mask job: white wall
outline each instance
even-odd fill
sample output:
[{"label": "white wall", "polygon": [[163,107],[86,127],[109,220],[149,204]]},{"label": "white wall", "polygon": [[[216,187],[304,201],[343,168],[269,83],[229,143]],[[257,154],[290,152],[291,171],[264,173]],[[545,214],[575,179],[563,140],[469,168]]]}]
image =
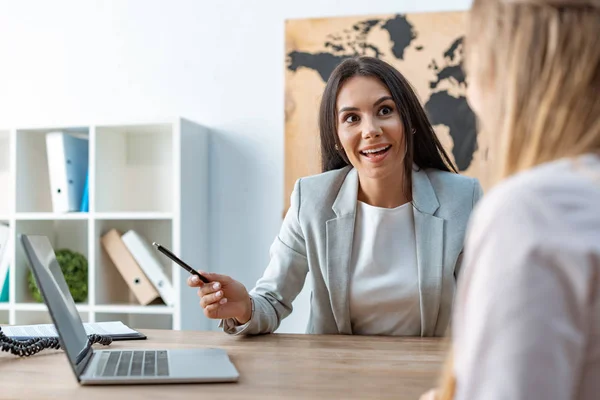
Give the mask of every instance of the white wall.
[{"label": "white wall", "polygon": [[[82,121],[125,121],[180,115],[213,128],[210,159],[211,255],[212,265],[200,267],[232,275],[251,287],[268,262],[268,249],[279,229],[283,204],[284,54],[284,19],[291,18],[360,15],[384,13],[459,10],[468,8],[471,0],[295,0],[234,0],[222,1],[178,0],[71,0],[2,0],[0,4],[0,127],[31,125],[73,124]],[[296,311],[283,323],[282,331],[304,332],[308,307],[305,292],[298,298]]]}]

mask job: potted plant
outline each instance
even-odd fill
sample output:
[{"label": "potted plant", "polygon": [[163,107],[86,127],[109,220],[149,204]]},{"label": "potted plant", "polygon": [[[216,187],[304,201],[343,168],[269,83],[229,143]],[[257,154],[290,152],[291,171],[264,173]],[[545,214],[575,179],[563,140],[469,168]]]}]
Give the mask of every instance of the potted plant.
[{"label": "potted plant", "polygon": [[[88,294],[88,262],[86,258],[83,254],[67,249],[60,249],[55,251],[56,257],[66,281],[68,287],[75,302],[78,303],[86,302]],[[35,279],[30,269],[28,272],[28,286],[34,300],[38,302],[43,302],[41,294],[37,286]]]}]

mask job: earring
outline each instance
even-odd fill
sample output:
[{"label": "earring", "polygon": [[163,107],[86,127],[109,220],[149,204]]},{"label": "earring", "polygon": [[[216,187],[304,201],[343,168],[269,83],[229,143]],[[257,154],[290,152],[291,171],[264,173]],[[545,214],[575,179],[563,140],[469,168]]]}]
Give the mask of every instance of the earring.
[{"label": "earring", "polygon": [[415,129],[412,129],[412,133],[413,135],[417,132],[416,131]]},{"label": "earring", "polygon": [[337,143],[336,145],[335,143],[335,147],[334,145],[336,151],[339,151],[340,149]]}]

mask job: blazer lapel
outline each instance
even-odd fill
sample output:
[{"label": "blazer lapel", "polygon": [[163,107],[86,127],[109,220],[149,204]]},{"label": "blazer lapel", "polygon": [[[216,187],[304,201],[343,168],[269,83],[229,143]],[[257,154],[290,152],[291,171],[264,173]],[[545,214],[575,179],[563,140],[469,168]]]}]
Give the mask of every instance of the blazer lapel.
[{"label": "blazer lapel", "polygon": [[421,322],[421,336],[434,336],[440,302],[442,282],[443,264],[443,240],[444,220],[433,215],[439,207],[439,203],[427,174],[421,170],[414,170],[413,175],[413,205],[418,269]]},{"label": "blazer lapel", "polygon": [[340,334],[352,334],[350,317],[348,293],[350,274],[350,264],[352,252],[356,206],[358,191],[358,176],[355,169],[351,169],[347,175],[335,201],[332,208],[336,215],[336,218],[326,221],[327,256],[327,282],[330,295],[333,314]]}]

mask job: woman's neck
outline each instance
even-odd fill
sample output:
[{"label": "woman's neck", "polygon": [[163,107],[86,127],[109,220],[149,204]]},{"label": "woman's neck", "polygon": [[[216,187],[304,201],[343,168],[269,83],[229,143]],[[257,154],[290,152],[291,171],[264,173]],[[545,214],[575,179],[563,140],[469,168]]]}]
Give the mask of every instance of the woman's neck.
[{"label": "woman's neck", "polygon": [[411,201],[411,197],[409,193],[405,193],[404,187],[405,183],[404,172],[403,172],[381,179],[364,178],[359,175],[359,179],[358,200],[373,206],[383,208],[394,208]]}]

